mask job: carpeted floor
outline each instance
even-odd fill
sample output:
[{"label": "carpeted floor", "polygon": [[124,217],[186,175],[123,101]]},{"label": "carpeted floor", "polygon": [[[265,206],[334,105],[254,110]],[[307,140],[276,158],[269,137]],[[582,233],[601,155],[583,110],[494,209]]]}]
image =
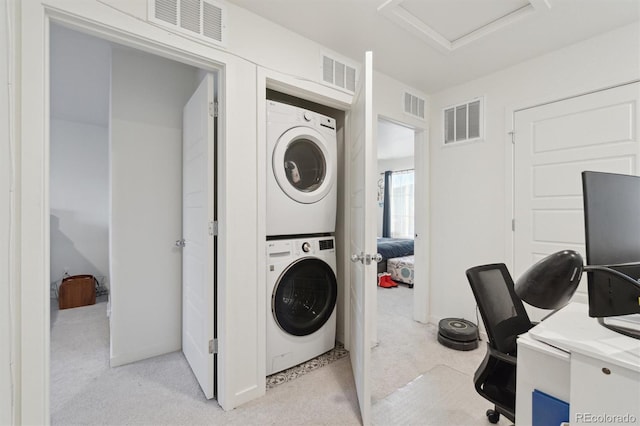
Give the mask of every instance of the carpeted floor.
[{"label": "carpeted floor", "polygon": [[[58,311],[52,306],[51,353],[51,424],[56,425],[219,425],[359,425],[360,417],[349,357],[345,356],[325,364],[319,362],[295,375],[295,380],[287,380],[269,389],[264,396],[226,413],[215,401],[205,399],[183,355],[177,352],[115,368],[109,368],[109,336],[105,302],[91,306]],[[378,290],[378,345],[372,349],[372,387],[373,423],[380,425],[487,425],[485,410],[490,406],[473,391],[472,376],[484,354],[484,345],[475,351],[462,352],[443,347],[437,343],[435,326],[416,323],[411,318],[412,290],[405,287]]]},{"label": "carpeted floor", "polygon": [[373,417],[375,425],[433,425],[464,426],[478,424],[489,405],[476,394],[466,375],[446,365],[437,365],[432,369],[373,405]]}]

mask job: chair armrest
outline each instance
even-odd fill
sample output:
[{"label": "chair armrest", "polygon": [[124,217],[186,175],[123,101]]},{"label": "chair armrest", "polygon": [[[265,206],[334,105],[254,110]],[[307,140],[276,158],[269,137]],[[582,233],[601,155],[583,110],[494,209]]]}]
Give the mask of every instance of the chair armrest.
[{"label": "chair armrest", "polygon": [[493,357],[499,360],[515,366],[517,363],[517,358],[514,356],[507,354],[506,354],[495,349],[489,345],[487,345],[487,347],[492,357]]}]

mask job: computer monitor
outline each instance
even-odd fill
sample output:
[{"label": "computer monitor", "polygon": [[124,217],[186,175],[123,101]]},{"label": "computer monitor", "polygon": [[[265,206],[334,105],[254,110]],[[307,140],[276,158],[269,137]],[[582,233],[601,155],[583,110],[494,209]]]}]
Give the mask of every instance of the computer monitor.
[{"label": "computer monitor", "polygon": [[[586,171],[582,173],[587,265],[606,265],[636,280],[640,279],[640,177],[636,176],[619,174]],[[640,289],[612,275],[597,271],[587,272],[588,279],[589,315],[593,317],[605,317],[640,313]]]}]

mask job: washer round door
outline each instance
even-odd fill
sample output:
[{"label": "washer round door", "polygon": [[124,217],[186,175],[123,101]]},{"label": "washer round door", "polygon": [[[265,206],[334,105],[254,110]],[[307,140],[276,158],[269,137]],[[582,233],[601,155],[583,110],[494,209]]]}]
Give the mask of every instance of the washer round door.
[{"label": "washer round door", "polygon": [[312,334],[321,328],[329,319],[335,307],[337,296],[337,281],[334,272],[326,262],[315,258],[303,258],[290,265],[279,278],[272,293],[272,311],[275,320],[281,329],[290,334],[297,336],[304,336]]},{"label": "washer round door", "polygon": [[293,200],[302,203],[308,204],[317,202],[326,196],[334,184],[334,160],[330,155],[322,135],[314,129],[306,127],[295,127],[282,134],[274,148],[272,162],[273,172],[280,188]]}]

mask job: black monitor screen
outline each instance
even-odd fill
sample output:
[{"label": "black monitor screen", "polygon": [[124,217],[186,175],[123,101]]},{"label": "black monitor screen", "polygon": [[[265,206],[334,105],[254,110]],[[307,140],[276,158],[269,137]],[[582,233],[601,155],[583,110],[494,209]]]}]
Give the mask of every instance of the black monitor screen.
[{"label": "black monitor screen", "polygon": [[[628,175],[596,172],[582,172],[587,261],[587,265],[620,265],[611,267],[635,279],[640,278],[640,177]],[[640,290],[611,275],[600,272],[588,272],[589,303],[589,315],[593,317],[602,317],[635,313],[640,313]]]}]

